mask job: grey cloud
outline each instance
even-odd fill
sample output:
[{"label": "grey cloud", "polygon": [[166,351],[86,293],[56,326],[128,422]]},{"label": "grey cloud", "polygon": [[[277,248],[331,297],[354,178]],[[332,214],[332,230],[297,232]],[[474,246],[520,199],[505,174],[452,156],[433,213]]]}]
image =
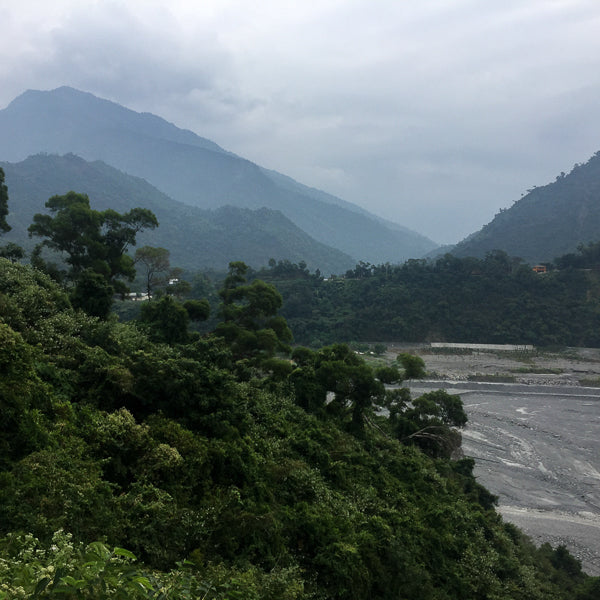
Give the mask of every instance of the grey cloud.
[{"label": "grey cloud", "polygon": [[149,26],[142,23],[126,10],[99,4],[92,15],[83,11],[72,16],[69,22],[53,32],[52,37],[55,53],[48,68],[56,75],[80,82],[88,88],[108,90],[126,102],[135,102],[147,97],[186,93],[193,89],[211,89],[219,71],[226,69],[227,57],[215,47],[214,39],[206,39],[199,36],[191,47],[168,24]]},{"label": "grey cloud", "polygon": [[[0,93],[8,101],[27,87],[48,88],[66,84],[107,97],[138,110],[152,111],[259,163],[356,202],[442,242],[452,242],[482,226],[501,208],[508,206],[528,188],[551,181],[557,173],[587,159],[600,144],[600,118],[596,109],[600,83],[600,8],[595,0],[482,2],[478,0],[403,2],[351,2],[325,0],[316,7],[268,0],[252,6],[240,1],[204,1],[208,9],[195,19],[191,5],[124,2],[116,0],[85,6],[61,0],[68,8],[50,31],[41,27],[0,46],[11,58],[10,65],[0,65],[0,76],[8,83]],[[188,22],[182,24],[180,10],[185,5]]]}]

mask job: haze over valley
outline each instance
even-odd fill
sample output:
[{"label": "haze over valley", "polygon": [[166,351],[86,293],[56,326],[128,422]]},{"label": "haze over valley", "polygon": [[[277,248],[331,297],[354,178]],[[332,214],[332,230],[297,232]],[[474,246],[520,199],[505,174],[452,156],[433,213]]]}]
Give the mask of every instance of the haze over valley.
[{"label": "haze over valley", "polygon": [[467,0],[393,2],[191,0],[23,1],[2,6],[0,86],[0,600],[86,598],[191,600],[598,600],[600,596],[600,115],[600,6],[596,0],[475,2]]},{"label": "haze over valley", "polygon": [[381,2],[375,10],[370,2],[341,3],[333,0],[307,5],[265,0],[254,6],[235,0],[208,0],[199,5],[183,0],[149,3],[136,0],[92,4],[60,0],[44,6],[27,0],[5,6],[0,69],[0,109],[28,89],[50,90],[67,85],[142,112],[160,116],[268,169],[275,169],[311,187],[321,189],[422,234],[440,244],[453,244],[479,229],[535,185],[542,186],[599,150],[600,120],[596,109],[599,86],[598,4],[590,0],[473,3],[455,0],[414,4]]},{"label": "haze over valley", "polygon": [[[228,205],[253,210],[265,208],[278,211],[314,240],[315,249],[309,250],[305,241],[304,257],[292,243],[288,249],[266,245],[262,253],[256,254],[259,243],[255,238],[246,258],[256,267],[265,265],[270,258],[306,261],[311,267],[330,272],[341,272],[360,260],[398,263],[413,257],[419,257],[435,248],[435,243],[419,234],[399,225],[385,221],[350,203],[305,186],[283,175],[263,169],[249,161],[225,151],[212,142],[180,129],[153,115],[143,115],[79,91],[64,87],[50,92],[27,91],[0,113],[0,127],[5,133],[0,142],[0,157],[7,161],[21,161],[19,168],[8,169],[9,173],[38,168],[49,175],[27,174],[21,182],[38,179],[46,188],[36,190],[36,211],[42,210],[49,193],[65,193],[77,183],[60,172],[66,161],[56,170],[41,164],[56,159],[46,156],[23,162],[29,155],[73,153],[89,161],[101,160],[129,175],[144,178],[158,189],[148,195],[155,196],[159,189],[163,194],[162,201],[148,199],[154,210],[161,202],[164,210],[173,200],[206,210]],[[93,204],[96,194],[101,205],[108,189],[117,202],[126,202],[132,195],[123,175],[105,169],[102,176],[120,180],[98,185],[99,173],[94,174],[87,181],[82,173],[78,173],[79,192],[88,193]],[[244,239],[242,235],[237,242],[242,247],[223,246],[224,239],[214,250],[224,257],[214,264],[208,264],[206,253],[197,253],[195,268],[210,266],[221,268],[227,266],[226,253],[230,252],[229,260],[243,257]],[[262,228],[264,240],[282,235],[264,224]],[[330,257],[314,260],[324,245],[329,246]],[[21,198],[17,191],[11,211],[20,212]],[[24,191],[22,182],[15,186],[31,201],[33,191]],[[188,266],[195,253],[190,252],[187,258],[176,256]],[[115,185],[122,185],[121,200],[114,192]],[[143,193],[135,194],[137,204],[144,204]],[[168,247],[179,243],[175,235],[170,243],[162,242]],[[184,237],[192,239],[195,232],[189,231]],[[209,245],[207,239],[195,242]],[[189,229],[189,221],[181,226]],[[290,243],[295,234],[287,237]]]},{"label": "haze over valley", "polygon": [[[600,157],[597,153],[584,164],[577,164],[570,173],[561,172],[552,183],[528,191],[508,209],[501,209],[490,223],[455,246],[438,249],[432,240],[399,224],[379,218],[363,208],[252,163],[191,132],[180,129],[157,116],[137,112],[66,86],[47,92],[28,90],[0,112],[0,159],[5,161],[9,185],[13,188],[12,219],[26,226],[34,212],[42,210],[46,198],[77,186],[102,208],[111,202],[131,208],[136,203],[157,210],[165,224],[156,240],[173,250],[179,264],[187,268],[224,268],[230,260],[244,257],[255,267],[264,266],[270,259],[306,262],[310,268],[340,274],[358,262],[401,264],[407,260],[451,251],[454,255],[484,257],[487,252],[501,250],[528,263],[549,262],[562,255],[575,252],[579,246],[597,240],[600,230]],[[205,212],[229,206],[227,224],[218,237],[225,213]],[[16,227],[11,234],[15,241],[23,242],[24,227]],[[222,220],[210,234],[207,221]],[[236,219],[247,225],[233,234]],[[187,252],[178,251],[183,239]]]}]

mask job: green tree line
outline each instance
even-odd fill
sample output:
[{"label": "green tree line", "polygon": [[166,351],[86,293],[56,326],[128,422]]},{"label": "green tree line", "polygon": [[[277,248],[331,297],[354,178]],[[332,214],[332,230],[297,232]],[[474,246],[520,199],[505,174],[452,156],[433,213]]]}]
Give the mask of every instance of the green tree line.
[{"label": "green tree line", "polygon": [[578,253],[559,258],[543,273],[535,273],[530,266],[499,251],[490,252],[484,259],[458,258],[448,254],[434,261],[410,260],[401,265],[360,263],[343,276],[326,280],[294,264],[280,264],[258,271],[257,276],[276,285],[284,299],[282,312],[293,330],[296,342],[317,346],[336,341],[442,341],[484,343],[505,343],[597,347],[600,343],[600,243],[581,246]]}]

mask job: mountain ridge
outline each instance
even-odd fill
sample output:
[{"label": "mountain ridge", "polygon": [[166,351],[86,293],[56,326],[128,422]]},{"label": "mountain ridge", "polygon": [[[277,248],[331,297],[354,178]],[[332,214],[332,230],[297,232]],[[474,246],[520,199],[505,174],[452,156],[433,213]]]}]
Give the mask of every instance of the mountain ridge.
[{"label": "mountain ridge", "polygon": [[46,211],[45,202],[50,196],[64,194],[71,190],[89,195],[91,207],[99,211],[111,208],[121,213],[138,206],[150,209],[157,215],[160,225],[156,230],[139,233],[137,245],[161,246],[170,250],[172,264],[191,270],[211,268],[225,269],[231,260],[244,260],[254,267],[266,266],[270,258],[285,259],[295,262],[305,261],[310,268],[319,268],[326,273],[340,273],[354,265],[351,257],[315,241],[280,212],[265,208],[255,210],[226,206],[211,210],[205,210],[173,200],[144,180],[124,173],[100,161],[89,162],[73,154],[62,155],[38,154],[18,163],[0,162],[5,173],[9,196],[9,211],[8,220],[13,229],[2,238],[31,248],[34,242],[27,238],[27,228],[32,221],[33,214]]},{"label": "mountain ridge", "polygon": [[[148,112],[137,112],[122,106],[115,102],[98,97],[93,94],[67,86],[62,86],[50,91],[45,91],[29,89],[11,101],[4,111],[16,115],[23,107],[37,109],[42,99],[49,112],[39,114],[39,119],[36,124],[44,123],[43,118],[53,115],[57,116],[66,108],[72,110],[76,116],[83,109],[88,111],[88,117],[93,117],[97,122],[99,115],[107,122],[113,123],[117,121],[141,133],[146,130],[148,124],[152,124],[154,130],[160,130],[162,138],[175,142],[193,145],[220,152],[227,153],[219,145],[188,130],[179,128],[158,116]],[[90,102],[96,108],[102,108],[89,113]],[[105,118],[110,113],[110,119]],[[27,157],[22,155],[21,160]]]},{"label": "mountain ridge", "polygon": [[417,258],[435,248],[436,244],[424,236],[375,216],[364,209],[325,193],[303,185],[286,176],[264,168],[225,150],[213,142],[148,113],[138,113],[113,102],[65,86],[48,92],[29,90],[14,100],[0,113],[0,129],[5,133],[0,140],[0,159],[15,162],[40,152],[63,154],[73,153],[89,161],[100,160],[136,177],[141,177],[172,198],[202,208],[214,208],[224,205],[233,205],[252,209],[264,207],[279,210],[314,239],[352,256],[355,261],[364,260],[375,263],[388,262],[400,263],[409,258]]},{"label": "mountain ridge", "polygon": [[585,164],[576,164],[569,174],[561,173],[554,182],[534,188],[509,208],[500,210],[492,221],[457,244],[450,252],[459,257],[471,256],[482,257],[491,250],[501,250],[512,256],[519,257],[528,263],[549,262],[560,256],[574,252],[579,245],[600,240],[600,152],[596,152]]}]

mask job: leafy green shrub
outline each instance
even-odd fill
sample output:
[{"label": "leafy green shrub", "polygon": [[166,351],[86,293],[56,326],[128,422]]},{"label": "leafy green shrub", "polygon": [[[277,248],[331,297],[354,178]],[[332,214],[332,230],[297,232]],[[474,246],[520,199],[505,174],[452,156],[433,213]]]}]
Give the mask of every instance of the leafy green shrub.
[{"label": "leafy green shrub", "polygon": [[387,384],[391,384],[396,383],[402,380],[402,376],[399,371],[397,367],[393,366],[383,366],[375,369],[375,376],[383,383]]},{"label": "leafy green shrub", "polygon": [[397,361],[404,367],[404,377],[407,379],[415,379],[424,377],[426,374],[424,360],[419,356],[406,353],[402,353],[397,356]]}]

